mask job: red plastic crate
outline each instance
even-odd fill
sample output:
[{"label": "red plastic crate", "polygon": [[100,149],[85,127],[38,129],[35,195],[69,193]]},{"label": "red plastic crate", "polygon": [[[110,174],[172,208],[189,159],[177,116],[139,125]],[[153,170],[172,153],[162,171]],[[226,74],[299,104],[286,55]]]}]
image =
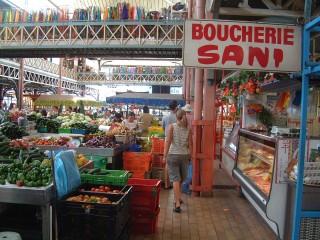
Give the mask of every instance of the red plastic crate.
[{"label": "red plastic crate", "polygon": [[122,156],[123,162],[123,167],[125,170],[132,171],[136,171],[145,172],[150,170],[151,154],[150,152],[124,152]]},{"label": "red plastic crate", "polygon": [[153,137],[152,140],[152,152],[154,153],[163,154],[164,150],[165,142],[165,138],[157,138]]},{"label": "red plastic crate", "polygon": [[127,184],[133,188],[133,192],[131,200],[131,207],[139,207],[142,209],[151,211],[155,211],[157,208],[159,204],[159,199],[161,187],[161,182],[160,180],[148,179],[138,179],[130,178],[130,180]]},{"label": "red plastic crate", "polygon": [[127,181],[127,185],[129,185],[133,187],[133,190],[135,194],[143,194],[138,196],[147,196],[147,197],[155,195],[152,193],[156,192],[159,192],[161,189],[161,181],[154,179],[139,179],[131,178]]},{"label": "red plastic crate", "polygon": [[130,212],[132,223],[132,233],[143,234],[151,234],[155,233],[157,226],[160,209],[159,205],[155,212],[152,212],[143,210],[137,207],[135,207],[131,208]]},{"label": "red plastic crate", "polygon": [[130,179],[131,178],[136,178],[141,179],[139,178],[144,179],[145,177],[145,171],[130,171],[131,175]]},{"label": "red plastic crate", "polygon": [[163,158],[163,155],[156,154],[152,154],[152,167],[163,168],[165,167],[165,163],[162,162]]}]

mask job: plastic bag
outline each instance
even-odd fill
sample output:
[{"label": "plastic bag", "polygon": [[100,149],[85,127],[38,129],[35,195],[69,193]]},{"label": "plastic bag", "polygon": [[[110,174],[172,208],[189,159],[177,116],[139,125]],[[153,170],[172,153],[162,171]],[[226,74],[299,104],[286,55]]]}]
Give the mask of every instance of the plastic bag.
[{"label": "plastic bag", "polygon": [[57,194],[58,198],[60,198],[64,196],[80,185],[81,181],[80,179],[80,175],[76,161],[74,155],[74,151],[72,150],[67,150],[69,151],[64,151],[57,154],[54,158],[54,175],[56,187]]},{"label": "plastic bag", "polygon": [[190,195],[191,195],[192,192],[189,187],[192,182],[192,164],[189,164],[188,175],[187,181],[182,184],[182,193],[184,193]]}]

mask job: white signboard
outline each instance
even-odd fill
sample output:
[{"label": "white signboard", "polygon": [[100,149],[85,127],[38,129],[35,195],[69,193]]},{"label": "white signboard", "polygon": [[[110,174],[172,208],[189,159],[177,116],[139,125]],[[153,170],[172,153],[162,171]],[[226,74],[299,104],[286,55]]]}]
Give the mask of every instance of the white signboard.
[{"label": "white signboard", "polygon": [[256,70],[261,71],[286,72],[296,72],[301,70],[301,27],[292,25],[275,24],[212,20],[186,20],[184,28],[183,66],[188,67],[226,69]]}]

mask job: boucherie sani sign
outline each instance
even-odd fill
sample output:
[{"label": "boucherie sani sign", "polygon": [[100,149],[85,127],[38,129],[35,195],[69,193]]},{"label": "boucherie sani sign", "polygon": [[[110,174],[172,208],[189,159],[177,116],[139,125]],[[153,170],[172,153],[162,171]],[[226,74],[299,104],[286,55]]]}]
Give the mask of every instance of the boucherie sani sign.
[{"label": "boucherie sani sign", "polygon": [[191,67],[225,69],[236,69],[266,71],[297,72],[301,70],[301,28],[297,26],[277,24],[225,21],[189,20],[185,22],[184,31],[184,38],[183,61],[184,66]]}]

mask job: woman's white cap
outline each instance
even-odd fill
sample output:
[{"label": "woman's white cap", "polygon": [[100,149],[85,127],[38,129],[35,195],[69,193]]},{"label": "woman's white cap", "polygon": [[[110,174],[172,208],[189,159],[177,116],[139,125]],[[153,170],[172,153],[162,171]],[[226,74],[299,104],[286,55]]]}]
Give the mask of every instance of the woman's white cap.
[{"label": "woman's white cap", "polygon": [[192,110],[192,108],[190,104],[186,104],[185,106],[181,108],[183,110],[187,112],[191,112]]}]

